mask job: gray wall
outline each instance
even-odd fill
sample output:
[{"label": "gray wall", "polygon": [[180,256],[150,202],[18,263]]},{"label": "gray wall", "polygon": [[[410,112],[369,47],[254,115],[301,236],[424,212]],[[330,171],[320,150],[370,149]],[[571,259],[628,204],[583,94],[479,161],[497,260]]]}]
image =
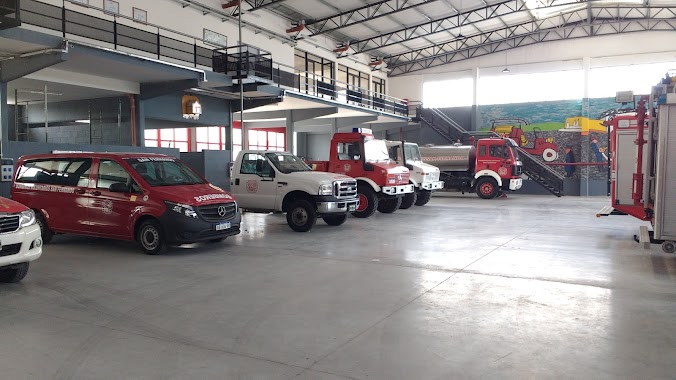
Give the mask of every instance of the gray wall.
[{"label": "gray wall", "polygon": [[307,145],[306,158],[313,160],[328,160],[330,152],[330,143],[332,135],[330,134],[313,134],[307,133]]},{"label": "gray wall", "polygon": [[[181,123],[184,126],[226,126],[230,125],[230,101],[223,99],[199,95],[197,96],[202,106],[202,113],[199,120],[192,120],[184,119],[182,115],[182,99],[183,93],[174,93],[143,101],[144,112],[146,119],[154,119],[158,121],[169,121]],[[152,127],[146,126],[147,129],[162,128],[163,123],[154,122]],[[166,124],[167,127],[174,128],[174,124]]]},{"label": "gray wall", "polygon": [[182,152],[179,157],[192,168],[207,179],[211,183],[226,190],[230,190],[230,171],[231,151],[207,150],[199,152]]}]

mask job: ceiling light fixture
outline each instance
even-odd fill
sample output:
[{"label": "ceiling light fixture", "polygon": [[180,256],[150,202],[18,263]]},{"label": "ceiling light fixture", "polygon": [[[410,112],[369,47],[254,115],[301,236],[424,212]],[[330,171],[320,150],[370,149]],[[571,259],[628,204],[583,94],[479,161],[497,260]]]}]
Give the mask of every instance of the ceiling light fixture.
[{"label": "ceiling light fixture", "polygon": [[501,71],[504,73],[508,73],[511,71],[506,67]]}]

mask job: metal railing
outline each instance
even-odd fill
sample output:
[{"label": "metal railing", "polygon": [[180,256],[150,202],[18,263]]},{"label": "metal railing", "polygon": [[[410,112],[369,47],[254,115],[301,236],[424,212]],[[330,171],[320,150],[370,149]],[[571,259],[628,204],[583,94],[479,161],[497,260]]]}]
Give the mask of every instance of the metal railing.
[{"label": "metal railing", "polygon": [[[129,48],[143,53],[147,53],[149,57],[160,59],[167,58],[182,62],[196,67],[201,66],[210,67],[212,62],[212,49],[207,47],[214,44],[193,36],[157,25],[148,23],[139,23],[131,17],[120,14],[111,14],[103,9],[90,5],[84,5],[86,8],[101,12],[101,17],[79,12],[69,8],[56,6],[36,0],[21,0],[21,19],[22,23],[60,32],[65,39],[68,34],[111,44],[115,50],[121,47]],[[139,27],[130,26],[131,23],[120,22],[121,19],[133,22]]]},{"label": "metal railing", "polygon": [[393,97],[346,83],[323,75],[296,69],[290,66],[273,62],[270,53],[262,49],[249,45],[239,45],[222,49],[214,50],[213,71],[227,74],[236,79],[245,78],[262,78],[281,88],[287,89],[321,98],[403,116],[408,116],[408,103],[404,100]]}]

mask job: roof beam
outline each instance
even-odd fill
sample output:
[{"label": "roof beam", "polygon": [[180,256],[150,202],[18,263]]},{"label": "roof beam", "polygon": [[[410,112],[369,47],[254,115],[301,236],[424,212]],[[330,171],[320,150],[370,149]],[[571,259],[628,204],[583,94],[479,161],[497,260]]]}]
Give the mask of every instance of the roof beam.
[{"label": "roof beam", "polygon": [[454,14],[450,16],[410,26],[391,32],[356,41],[351,42],[352,55],[378,49],[398,44],[418,38],[422,35],[432,34],[451,30],[463,26],[513,13],[524,11],[528,9],[522,0],[503,0],[497,3]]},{"label": "roof beam", "polygon": [[245,0],[245,1],[251,8],[247,10],[247,12],[251,12],[268,7],[269,6],[283,2],[284,0]]},{"label": "roof beam", "polygon": [[311,32],[311,36],[319,35],[354,25],[360,24],[368,21],[418,7],[430,3],[438,1],[439,0],[424,0],[420,3],[410,4],[408,0],[381,0],[359,7],[355,8],[322,18],[311,20],[307,20],[305,24]]},{"label": "roof beam", "polygon": [[658,19],[652,18],[628,19],[624,20],[596,18],[590,23],[585,21],[574,23],[570,25],[535,30],[531,32],[512,35],[498,39],[485,39],[483,43],[470,46],[462,46],[452,51],[439,54],[435,54],[389,66],[391,70],[389,76],[396,76],[465,60],[529,45],[546,42],[627,33],[646,31],[676,31],[676,14],[675,17]]}]

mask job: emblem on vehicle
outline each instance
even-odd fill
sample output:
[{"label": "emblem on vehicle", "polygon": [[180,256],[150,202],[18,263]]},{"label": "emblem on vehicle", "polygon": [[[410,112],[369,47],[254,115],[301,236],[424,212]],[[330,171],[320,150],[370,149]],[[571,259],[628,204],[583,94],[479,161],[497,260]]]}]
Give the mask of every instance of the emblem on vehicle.
[{"label": "emblem on vehicle", "polygon": [[398,181],[401,181],[402,180],[402,176],[400,173],[398,176]]},{"label": "emblem on vehicle", "polygon": [[498,170],[499,175],[503,176],[507,174],[507,168],[503,167],[500,167]]},{"label": "emblem on vehicle", "polygon": [[226,214],[226,207],[222,205],[218,207],[218,214],[219,216],[224,217]]},{"label": "emblem on vehicle", "polygon": [[343,168],[345,172],[349,172],[351,169],[351,165],[349,164],[344,164],[344,167]]}]

